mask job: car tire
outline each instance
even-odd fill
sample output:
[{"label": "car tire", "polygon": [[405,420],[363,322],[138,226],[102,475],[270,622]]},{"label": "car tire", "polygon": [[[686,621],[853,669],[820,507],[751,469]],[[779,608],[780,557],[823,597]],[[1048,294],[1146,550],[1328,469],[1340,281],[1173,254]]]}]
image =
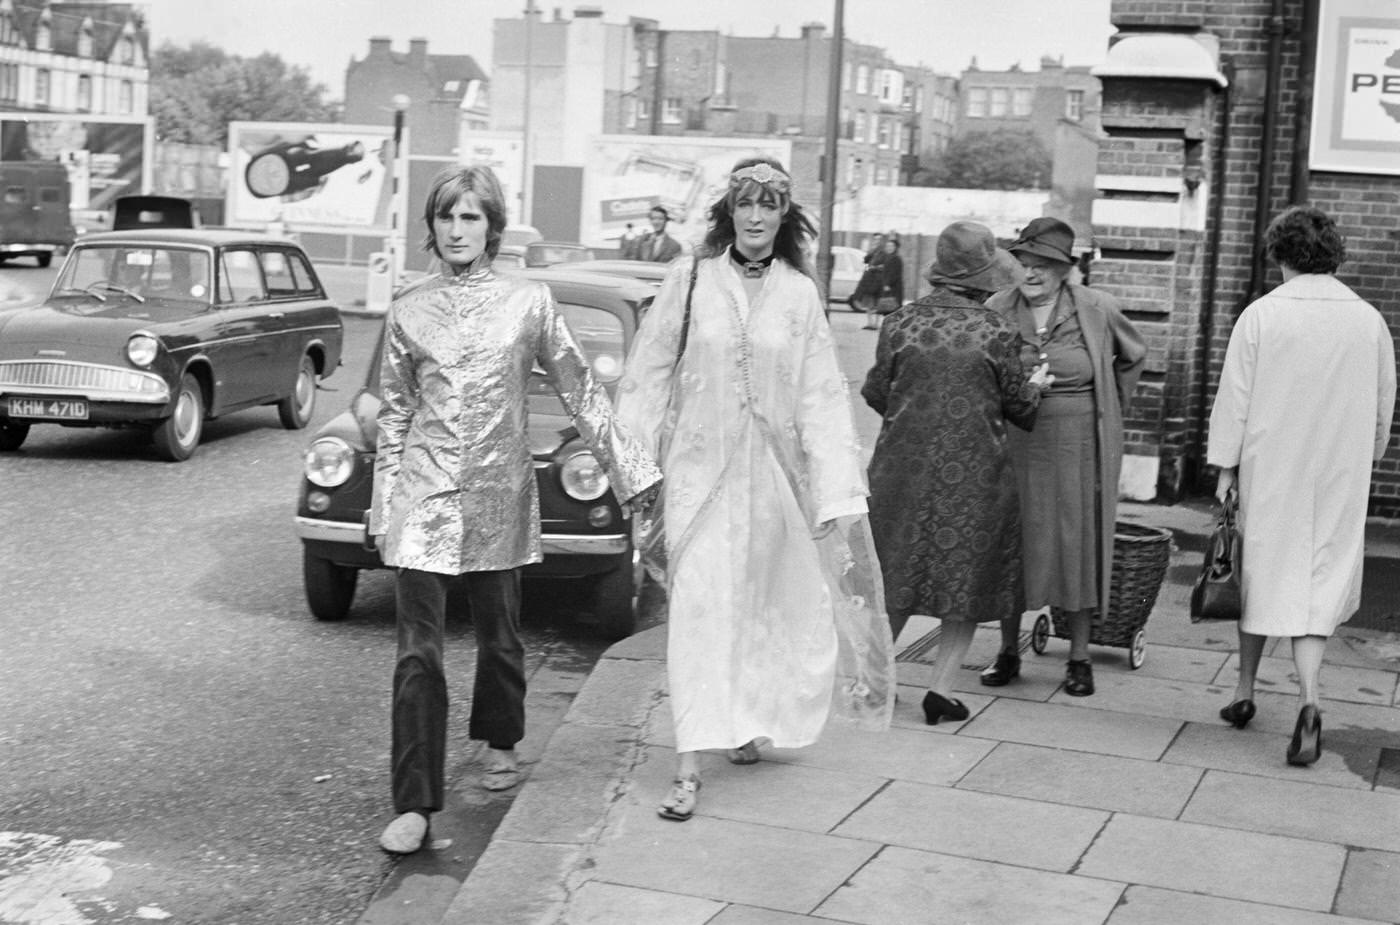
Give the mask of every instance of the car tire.
[{"label": "car tire", "polygon": [[10,452],[18,450],[24,442],[30,429],[30,425],[18,423],[10,420],[0,421],[0,451]]},{"label": "car tire", "polygon": [[322,621],[341,621],[347,617],[355,593],[359,569],[342,566],[315,555],[307,549],[303,549],[303,575],[305,596],[310,610],[316,619]]},{"label": "car tire", "polygon": [[198,380],[187,372],[182,377],[173,413],[155,428],[152,435],[158,453],[168,461],[178,462],[188,460],[197,448],[202,434],[205,412],[204,395]]},{"label": "car tire", "polygon": [[43,254],[36,257],[37,264],[39,268],[47,268],[51,265],[52,259],[52,255],[48,254]]},{"label": "car tire", "polygon": [[311,420],[315,407],[317,384],[315,365],[311,357],[304,355],[301,359],[292,393],[277,403],[277,409],[280,421],[284,428],[290,430],[303,429]]},{"label": "car tire", "polygon": [[615,640],[626,638],[635,632],[637,623],[635,606],[636,586],[636,574],[629,557],[624,564],[593,579],[591,606],[598,633],[606,639]]}]

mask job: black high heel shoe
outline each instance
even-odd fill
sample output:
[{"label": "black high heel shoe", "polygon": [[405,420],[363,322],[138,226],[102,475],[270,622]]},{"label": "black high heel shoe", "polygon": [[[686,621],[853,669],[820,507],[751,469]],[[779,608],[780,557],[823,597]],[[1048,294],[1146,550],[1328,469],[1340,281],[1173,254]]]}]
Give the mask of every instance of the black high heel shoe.
[{"label": "black high heel shoe", "polygon": [[1302,766],[1310,765],[1319,759],[1322,745],[1320,714],[1316,706],[1309,704],[1300,709],[1293,736],[1286,755],[1287,763],[1291,765]]},{"label": "black high heel shoe", "polygon": [[922,703],[922,707],[926,718],[926,725],[937,725],[940,719],[946,718],[951,721],[964,721],[971,715],[969,710],[960,700],[946,698],[931,691],[926,693]]},{"label": "black high heel shoe", "polygon": [[1250,699],[1243,699],[1231,703],[1220,710],[1219,714],[1222,719],[1228,722],[1236,729],[1244,729],[1256,714],[1256,708],[1254,702]]}]

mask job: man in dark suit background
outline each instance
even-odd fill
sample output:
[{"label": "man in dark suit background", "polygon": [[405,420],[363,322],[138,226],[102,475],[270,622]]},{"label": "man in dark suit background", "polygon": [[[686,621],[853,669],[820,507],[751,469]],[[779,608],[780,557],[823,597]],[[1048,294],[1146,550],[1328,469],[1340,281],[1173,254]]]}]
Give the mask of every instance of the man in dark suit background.
[{"label": "man in dark suit background", "polygon": [[653,230],[644,234],[636,243],[631,259],[667,263],[681,255],[682,251],[680,243],[664,232],[670,216],[665,208],[658,205],[650,209],[649,218]]}]

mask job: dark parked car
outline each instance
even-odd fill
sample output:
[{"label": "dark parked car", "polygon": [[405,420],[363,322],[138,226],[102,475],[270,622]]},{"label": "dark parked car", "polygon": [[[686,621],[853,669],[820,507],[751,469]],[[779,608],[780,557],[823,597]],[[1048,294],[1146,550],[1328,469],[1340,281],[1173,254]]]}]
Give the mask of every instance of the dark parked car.
[{"label": "dark parked car", "polygon": [[85,236],[70,252],[44,304],[0,317],[0,450],[17,451],[33,425],[47,423],[81,427],[139,427],[148,429],[162,458],[183,461],[196,451],[205,421],[245,408],[275,404],[283,427],[300,430],[312,419],[318,382],[340,365],[343,331],[339,308],[329,300],[307,256],[295,243],[255,234],[223,231],[163,229],[108,232]]},{"label": "dark parked car", "polygon": [[[538,370],[528,388],[529,437],[538,485],[544,561],[525,568],[525,577],[571,578],[581,582],[587,612],[603,634],[618,639],[634,631],[636,579],[631,530],[599,464],[578,435],[553,388]],[[323,620],[343,620],[352,604],[359,570],[385,567],[376,550],[366,544],[366,514],[371,501],[376,447],[381,341],[372,357],[366,385],[351,401],[351,408],[317,431],[304,457],[304,476],[297,505],[296,528],[303,542],[303,576],[307,600],[314,617]],[[611,395],[619,378],[640,317],[653,298],[655,287],[632,280],[557,268],[513,271],[547,283],[599,380]]]}]

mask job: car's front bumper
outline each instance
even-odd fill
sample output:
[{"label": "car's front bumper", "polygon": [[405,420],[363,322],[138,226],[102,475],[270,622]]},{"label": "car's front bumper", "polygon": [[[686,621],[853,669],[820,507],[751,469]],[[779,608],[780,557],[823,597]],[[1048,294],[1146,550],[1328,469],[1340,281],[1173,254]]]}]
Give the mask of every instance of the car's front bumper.
[{"label": "car's front bumper", "polygon": [[[540,536],[544,556],[613,556],[627,553],[630,549],[630,538],[626,533],[603,534],[577,534],[545,533]],[[298,515],[294,520],[298,536],[305,542],[342,544],[365,550],[366,530],[364,523],[328,520]]]}]

